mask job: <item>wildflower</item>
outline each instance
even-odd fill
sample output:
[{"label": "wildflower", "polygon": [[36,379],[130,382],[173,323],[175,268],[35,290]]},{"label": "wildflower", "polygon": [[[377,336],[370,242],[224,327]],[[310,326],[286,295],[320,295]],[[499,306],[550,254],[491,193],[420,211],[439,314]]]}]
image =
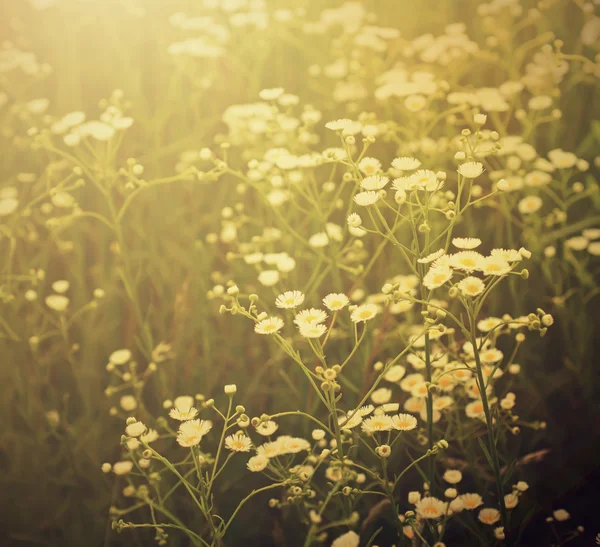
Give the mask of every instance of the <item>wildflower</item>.
[{"label": "wildflower", "polygon": [[387,388],[380,388],[376,390],[371,394],[371,400],[376,404],[383,404],[387,403],[391,399],[392,393],[391,389]]},{"label": "wildflower", "polygon": [[482,497],[476,493],[467,493],[461,495],[460,498],[464,506],[464,509],[473,510],[482,505],[483,503]]},{"label": "wildflower", "polygon": [[46,297],[45,301],[47,306],[51,309],[55,311],[62,312],[66,310],[69,304],[69,298],[63,295],[54,294]]},{"label": "wildflower", "polygon": [[479,162],[467,162],[460,165],[458,169],[459,174],[466,178],[473,179],[479,176],[483,173],[483,164]]},{"label": "wildflower", "polygon": [[379,192],[371,191],[365,191],[359,193],[355,195],[353,199],[356,204],[360,206],[369,206],[375,204],[381,198],[381,194]]},{"label": "wildflower", "polygon": [[556,520],[561,522],[570,519],[570,515],[566,510],[562,509],[558,509],[554,511],[553,510],[553,515]]},{"label": "wildflower", "polygon": [[341,293],[332,293],[323,298],[323,303],[325,307],[331,311],[338,311],[342,309],[349,304],[349,299],[345,294]]},{"label": "wildflower", "polygon": [[137,401],[135,397],[131,395],[125,395],[120,398],[120,404],[121,408],[127,412],[132,411],[136,409],[138,405]]},{"label": "wildflower", "polygon": [[335,131],[342,131],[347,128],[357,123],[352,120],[345,118],[342,119],[334,120],[326,123],[325,126],[328,129]]},{"label": "wildflower", "polygon": [[542,207],[543,203],[542,199],[537,196],[529,196],[519,201],[518,205],[518,209],[521,214],[531,214],[535,213]]},{"label": "wildflower", "polygon": [[360,216],[356,213],[351,213],[347,218],[348,227],[357,228],[362,225],[362,220]]},{"label": "wildflower", "polygon": [[529,486],[527,482],[523,481],[518,481],[515,487],[518,491],[523,492],[527,491],[529,488]]},{"label": "wildflower", "polygon": [[417,419],[413,416],[409,414],[402,413],[396,415],[392,417],[393,428],[400,431],[409,431],[415,429],[417,426]]},{"label": "wildflower", "polygon": [[362,423],[363,419],[360,413],[350,411],[347,416],[343,416],[338,419],[338,425],[344,430],[348,430],[352,429]]},{"label": "wildflower", "polygon": [[145,425],[141,422],[137,421],[125,427],[126,434],[131,437],[138,437],[144,433],[147,429]]},{"label": "wildflower", "polygon": [[474,249],[481,245],[482,243],[481,239],[477,238],[452,238],[452,244],[459,249],[470,250]]},{"label": "wildflower", "polygon": [[261,272],[258,277],[258,281],[264,286],[269,287],[276,285],[279,282],[280,276],[279,272],[276,270],[265,270]]},{"label": "wildflower", "polygon": [[445,283],[451,279],[453,273],[451,268],[447,267],[439,267],[433,266],[428,272],[425,276],[423,280],[423,284],[427,289],[432,290],[441,287]]},{"label": "wildflower", "polygon": [[255,324],[255,332],[261,334],[273,334],[277,332],[283,328],[284,324],[283,320],[277,317],[269,317],[271,318],[264,319]]},{"label": "wildflower", "polygon": [[444,496],[448,498],[453,499],[458,495],[458,491],[454,488],[447,488],[444,492]]},{"label": "wildflower", "polygon": [[311,308],[303,310],[296,314],[294,321],[295,324],[300,328],[304,326],[313,326],[324,322],[327,318],[326,312],[320,309]]},{"label": "wildflower", "polygon": [[316,248],[323,248],[329,244],[329,238],[326,232],[320,232],[315,234],[314,234],[309,238],[308,242],[311,247]]},{"label": "wildflower", "polygon": [[212,427],[212,422],[208,420],[197,420],[186,421],[180,424],[177,436],[177,442],[183,447],[189,447],[198,445],[201,441],[204,435],[208,433]]},{"label": "wildflower", "polygon": [[302,292],[297,290],[287,291],[279,295],[276,300],[275,303],[278,308],[292,309],[300,305],[304,302],[305,296]]},{"label": "wildflower", "polygon": [[153,429],[147,429],[146,432],[139,437],[140,441],[147,444],[153,442],[159,438],[159,435],[157,431]]},{"label": "wildflower", "polygon": [[389,178],[383,176],[375,175],[371,175],[363,179],[360,184],[361,188],[368,191],[376,191],[381,189],[385,187],[389,182]]},{"label": "wildflower", "polygon": [[332,542],[331,547],[358,547],[360,541],[360,537],[354,531],[350,531],[338,537]]},{"label": "wildflower", "polygon": [[465,410],[465,414],[470,418],[481,418],[485,417],[482,400],[476,400],[466,405]]},{"label": "wildflower", "polygon": [[281,97],[284,93],[284,89],[279,87],[277,88],[264,89],[259,92],[259,97],[266,101],[270,101],[275,100]]},{"label": "wildflower", "polygon": [[485,508],[481,509],[478,515],[478,519],[485,524],[492,525],[496,523],[500,520],[500,515],[499,511],[493,508]]},{"label": "wildflower", "polygon": [[224,393],[227,395],[234,395],[237,391],[237,386],[234,384],[228,384],[224,386]]},{"label": "wildflower", "polygon": [[395,383],[399,382],[406,373],[406,369],[401,365],[394,365],[388,369],[388,371],[384,375],[384,379],[389,382]]},{"label": "wildflower", "polygon": [[511,271],[511,266],[505,259],[500,256],[491,256],[484,259],[482,264],[481,269],[484,275],[488,275],[499,276],[505,275]]},{"label": "wildflower", "polygon": [[376,448],[376,452],[380,457],[385,458],[389,457],[391,454],[391,448],[389,445],[385,444]]},{"label": "wildflower", "polygon": [[472,276],[468,276],[463,279],[459,282],[457,286],[461,293],[466,296],[470,296],[474,297],[482,293],[485,288],[485,284],[478,278]]},{"label": "wildflower", "polygon": [[314,324],[312,325],[303,325],[299,326],[299,331],[300,335],[306,338],[318,338],[322,336],[327,331],[327,327],[322,324]]},{"label": "wildflower", "polygon": [[412,157],[398,157],[393,160],[391,164],[393,168],[397,169],[401,171],[407,171],[414,170],[421,166],[421,162],[417,159]]},{"label": "wildflower", "polygon": [[276,432],[279,426],[274,420],[269,420],[260,423],[256,428],[257,433],[264,436],[269,436]]},{"label": "wildflower", "polygon": [[311,436],[314,440],[319,441],[325,438],[325,431],[321,429],[314,429],[311,434]]},{"label": "wildflower", "polygon": [[252,472],[259,472],[264,470],[268,466],[269,460],[266,456],[261,455],[257,455],[250,458],[247,463],[247,468]]},{"label": "wildflower", "polygon": [[362,173],[368,176],[376,174],[381,168],[381,162],[375,158],[369,157],[365,157],[359,162],[358,167]]},{"label": "wildflower", "polygon": [[435,261],[445,254],[445,250],[442,248],[437,251],[426,256],[421,258],[417,259],[417,262],[423,264],[427,264]]},{"label": "wildflower", "polygon": [[431,496],[420,499],[415,505],[415,508],[418,515],[425,519],[435,519],[445,515],[447,508],[447,503]]},{"label": "wildflower", "polygon": [[65,280],[58,280],[60,281],[55,281],[52,285],[52,289],[56,292],[61,294],[67,292],[70,286],[69,282]]},{"label": "wildflower", "polygon": [[0,199],[0,217],[7,216],[13,213],[17,208],[19,204],[18,200],[12,197],[8,197],[6,198]]},{"label": "wildflower", "polygon": [[374,318],[377,313],[377,306],[373,304],[365,304],[357,307],[351,314],[351,321],[355,323],[365,322]]},{"label": "wildflower", "polygon": [[470,272],[475,270],[479,270],[482,268],[484,261],[484,257],[480,253],[470,250],[466,250],[454,254],[450,256],[450,265],[454,268]]},{"label": "wildflower", "polygon": [[109,357],[109,362],[116,365],[122,365],[127,363],[131,359],[132,355],[130,350],[126,349],[115,350]]},{"label": "wildflower", "polygon": [[496,539],[502,540],[506,538],[505,537],[504,527],[496,527],[494,530],[494,534]]},{"label": "wildflower", "polygon": [[459,470],[455,470],[447,469],[443,475],[443,479],[450,484],[458,484],[462,479],[462,474]]},{"label": "wildflower", "polygon": [[444,184],[439,180],[434,172],[429,170],[419,170],[410,176],[410,181],[418,188],[422,190],[433,191],[437,190]]},{"label": "wildflower", "polygon": [[421,497],[421,496],[420,492],[416,491],[410,491],[408,495],[408,503],[412,504],[413,505],[420,501]]},{"label": "wildflower", "polygon": [[501,249],[497,248],[491,250],[490,255],[493,257],[498,257],[502,258],[508,262],[516,262],[520,261],[524,258],[518,250],[512,249]]},{"label": "wildflower", "polygon": [[381,415],[379,416],[374,416],[367,418],[363,421],[361,426],[362,430],[366,432],[371,434],[375,432],[385,431],[389,431],[394,428],[394,426],[392,418],[386,415]]},{"label": "wildflower", "polygon": [[512,509],[516,507],[518,505],[519,499],[518,495],[515,494],[515,493],[511,493],[504,496],[505,505],[507,509]]},{"label": "wildflower", "polygon": [[120,461],[115,463],[112,467],[112,471],[117,475],[124,475],[130,472],[133,468],[133,461]]},{"label": "wildflower", "polygon": [[236,452],[248,452],[252,446],[252,442],[250,438],[243,434],[239,433],[237,434],[229,435],[225,440],[225,447],[230,450]]}]

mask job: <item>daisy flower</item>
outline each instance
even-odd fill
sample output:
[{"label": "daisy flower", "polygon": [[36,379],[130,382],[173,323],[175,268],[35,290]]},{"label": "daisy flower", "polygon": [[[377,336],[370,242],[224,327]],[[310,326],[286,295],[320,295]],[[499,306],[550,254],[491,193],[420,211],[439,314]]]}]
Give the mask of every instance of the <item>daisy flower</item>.
[{"label": "daisy flower", "polygon": [[301,291],[295,290],[287,291],[279,295],[276,300],[275,303],[278,308],[292,309],[300,305],[304,302],[305,296]]},{"label": "daisy flower", "polygon": [[447,267],[437,267],[433,266],[435,267],[430,268],[428,272],[425,276],[423,280],[423,284],[427,289],[432,290],[441,287],[445,283],[451,279],[453,272],[451,268]]},{"label": "daisy flower", "polygon": [[447,503],[440,500],[432,496],[431,496],[420,499],[415,505],[415,507],[417,514],[426,519],[435,519],[440,517],[446,513],[447,507]]},{"label": "daisy flower", "polygon": [[295,317],[294,322],[300,329],[304,326],[313,326],[324,322],[327,318],[326,312],[320,309],[312,308],[300,311]]},{"label": "daisy flower", "polygon": [[259,472],[264,470],[268,466],[269,460],[266,456],[261,455],[257,455],[250,458],[247,463],[247,468],[252,472]]},{"label": "daisy flower", "polygon": [[370,191],[374,191],[379,190],[385,187],[389,183],[389,178],[384,176],[376,175],[366,176],[361,182],[360,185],[364,190]]},{"label": "daisy flower", "polygon": [[364,432],[373,434],[372,433],[384,431],[389,431],[394,428],[394,424],[392,419],[390,416],[383,414],[385,415],[373,416],[365,419],[362,423],[361,427]]},{"label": "daisy flower", "polygon": [[473,251],[465,250],[451,255],[451,266],[454,268],[466,271],[480,270],[481,269],[485,259],[480,253]]},{"label": "daisy flower", "polygon": [[417,258],[417,262],[423,264],[427,264],[432,262],[438,259],[443,255],[445,254],[445,250],[442,248],[437,251],[426,256],[418,259]]},{"label": "daisy flower", "polygon": [[417,426],[417,420],[414,416],[405,413],[401,413],[396,415],[392,417],[393,428],[400,431],[409,431],[415,429]]},{"label": "daisy flower", "polygon": [[323,324],[315,324],[313,325],[303,325],[299,326],[299,331],[300,335],[306,338],[318,338],[322,336],[327,331],[327,327]]},{"label": "daisy flower", "polygon": [[257,433],[263,436],[269,436],[273,434],[277,431],[279,426],[276,422],[272,420],[267,420],[269,421],[262,422],[255,428]]},{"label": "daisy flower", "polygon": [[342,309],[349,304],[349,299],[345,294],[341,293],[331,293],[324,298],[323,299],[323,303],[325,307],[331,311],[338,311]]},{"label": "daisy flower", "polygon": [[249,452],[252,446],[252,442],[250,438],[243,434],[239,433],[237,434],[229,435],[225,440],[225,444],[226,448],[232,451],[237,452]]},{"label": "daisy flower", "polygon": [[272,317],[259,321],[255,326],[255,332],[261,334],[273,334],[277,332],[283,328],[284,324],[283,320],[277,317]]},{"label": "daisy flower", "polygon": [[459,174],[466,178],[473,179],[479,176],[483,173],[483,164],[479,162],[467,162],[460,165],[458,169]]},{"label": "daisy flower", "polygon": [[170,417],[176,420],[182,421],[192,420],[197,416],[198,412],[196,408],[192,407],[184,408],[180,408],[176,407],[170,409],[169,414]]},{"label": "daisy flower", "polygon": [[398,157],[393,160],[391,164],[393,168],[403,171],[415,170],[421,166],[421,162],[417,159],[412,157]]},{"label": "daisy flower", "polygon": [[481,496],[476,493],[467,493],[460,496],[459,497],[463,503],[464,509],[473,510],[482,505],[483,505],[483,501]]},{"label": "daisy flower", "polygon": [[518,205],[518,209],[521,214],[531,214],[535,213],[542,207],[543,203],[542,199],[537,196],[528,196],[519,201]]},{"label": "daisy flower", "polygon": [[370,191],[365,191],[359,193],[355,195],[353,199],[356,204],[360,206],[369,206],[375,204],[381,197],[380,192]]},{"label": "daisy flower", "polygon": [[485,275],[501,276],[509,273],[511,270],[510,264],[503,258],[499,256],[491,256],[484,259],[482,265],[481,269]]},{"label": "daisy flower", "polygon": [[449,469],[447,470],[446,470],[443,476],[444,481],[445,481],[450,484],[458,484],[462,479],[462,473],[458,470],[453,470]]},{"label": "daisy flower", "polygon": [[493,508],[485,508],[480,510],[478,517],[479,521],[485,524],[492,525],[500,521],[500,515],[499,511]]},{"label": "daisy flower", "polygon": [[365,304],[357,307],[351,314],[351,319],[354,323],[365,322],[372,319],[376,316],[378,310],[376,305],[372,304]]},{"label": "daisy flower", "polygon": [[381,168],[381,163],[378,159],[370,157],[365,157],[359,162],[358,167],[361,172],[367,176],[373,175],[379,172]]},{"label": "daisy flower", "polygon": [[470,250],[474,249],[481,245],[482,243],[481,239],[477,238],[452,238],[452,244],[459,249]]},{"label": "daisy flower", "polygon": [[424,190],[431,191],[437,190],[439,188],[443,185],[443,181],[438,180],[435,173],[430,170],[420,170],[412,174],[410,178],[417,188]]},{"label": "daisy flower", "polygon": [[379,388],[374,391],[371,395],[371,399],[374,403],[378,405],[388,403],[392,396],[392,391],[388,388]]},{"label": "daisy flower", "polygon": [[198,445],[202,439],[212,428],[212,422],[208,420],[191,420],[182,423],[179,428],[177,436],[177,443],[184,447],[189,447]]},{"label": "daisy flower", "polygon": [[458,289],[460,290],[463,295],[473,297],[478,295],[482,293],[485,289],[485,285],[482,280],[473,276],[468,276],[461,280],[457,285]]},{"label": "daisy flower", "polygon": [[516,262],[522,260],[523,258],[518,250],[512,249],[506,249],[496,248],[491,251],[490,255],[494,257],[500,257],[509,262]]}]

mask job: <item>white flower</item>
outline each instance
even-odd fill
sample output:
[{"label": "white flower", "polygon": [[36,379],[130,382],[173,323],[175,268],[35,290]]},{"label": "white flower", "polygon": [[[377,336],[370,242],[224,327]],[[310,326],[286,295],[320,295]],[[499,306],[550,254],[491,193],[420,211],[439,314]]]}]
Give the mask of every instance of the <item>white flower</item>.
[{"label": "white flower", "polygon": [[281,97],[284,93],[284,89],[279,87],[279,88],[264,89],[259,92],[259,96],[262,100],[269,101],[275,100]]},{"label": "white flower", "polygon": [[117,365],[122,365],[127,363],[131,359],[132,355],[131,351],[127,349],[120,349],[113,352],[109,357],[110,363]]},{"label": "white flower", "polygon": [[283,328],[284,324],[283,320],[278,317],[269,317],[271,318],[264,319],[255,324],[255,332],[261,334],[273,334],[277,332]]},{"label": "white flower", "polygon": [[357,307],[351,314],[351,320],[355,323],[361,322],[365,322],[373,318],[377,313],[377,306],[373,304],[365,304]]},{"label": "white flower", "polygon": [[258,281],[264,286],[268,287],[276,285],[279,281],[280,277],[279,271],[275,270],[265,270],[260,273],[258,277]]},{"label": "white flower", "polygon": [[115,463],[112,467],[113,472],[117,475],[124,475],[130,472],[133,468],[133,462],[128,460],[124,461],[120,461]]},{"label": "white flower", "polygon": [[482,241],[478,238],[452,238],[452,244],[456,247],[460,249],[471,250],[476,248],[481,245]]},{"label": "white flower", "polygon": [[360,537],[354,531],[350,531],[342,535],[337,538],[332,542],[331,547],[358,547],[360,541]]},{"label": "white flower", "polygon": [[225,440],[225,447],[230,450],[236,452],[248,452],[252,446],[252,442],[250,438],[243,434],[239,433],[237,434],[229,435]]},{"label": "white flower", "polygon": [[417,420],[413,415],[402,413],[392,416],[393,428],[397,430],[404,431],[409,431],[415,429],[417,426]]},{"label": "white flower", "polygon": [[326,123],[325,126],[328,129],[335,131],[342,131],[347,128],[353,126],[356,122],[346,118],[335,120]]},{"label": "white flower", "polygon": [[388,415],[382,414],[383,415],[373,416],[367,418],[362,422],[361,429],[367,433],[371,433],[385,431],[391,431],[394,427],[394,423],[392,418]]},{"label": "white flower", "polygon": [[276,300],[275,303],[278,308],[288,309],[292,309],[302,304],[305,299],[305,295],[301,291],[295,290],[287,291],[279,295]]},{"label": "white flower", "polygon": [[341,293],[331,293],[324,298],[323,299],[323,305],[331,311],[338,311],[342,309],[349,304],[349,299],[345,294]]},{"label": "white flower", "polygon": [[378,173],[381,168],[381,162],[375,158],[369,157],[365,157],[359,162],[358,167],[362,173],[368,176]]},{"label": "white flower", "polygon": [[467,276],[459,282],[457,286],[461,293],[466,296],[470,296],[474,297],[482,293],[485,289],[485,285],[482,280],[473,276]]},{"label": "white flower", "polygon": [[315,234],[314,234],[309,238],[308,242],[311,247],[316,248],[323,248],[329,244],[329,238],[326,232],[320,232]]},{"label": "white flower", "polygon": [[554,518],[558,521],[565,521],[569,519],[570,519],[570,515],[566,510],[562,509],[558,509],[553,512],[553,514]]},{"label": "white flower", "polygon": [[412,157],[398,157],[393,160],[391,164],[393,168],[403,171],[408,171],[417,169],[421,166],[421,162],[417,159]]},{"label": "white flower", "polygon": [[375,204],[381,198],[381,194],[379,192],[371,191],[365,191],[359,193],[355,195],[353,199],[356,204],[360,206],[369,206]]},{"label": "white flower", "polygon": [[180,424],[177,437],[177,443],[184,447],[191,447],[199,444],[203,437],[205,435],[212,429],[212,422],[208,420],[197,420],[186,421]]},{"label": "white flower", "polygon": [[299,331],[300,335],[306,338],[318,338],[322,336],[327,331],[327,327],[322,324],[315,324],[313,325],[303,325],[299,326]]},{"label": "white flower", "polygon": [[485,508],[481,509],[478,515],[478,519],[485,524],[492,525],[500,521],[500,512],[493,508]]},{"label": "white flower", "polygon": [[259,472],[263,470],[268,466],[269,460],[266,456],[262,455],[257,455],[250,458],[247,464],[247,468],[252,472]]},{"label": "white flower", "polygon": [[505,259],[500,256],[491,256],[484,259],[481,268],[484,275],[492,275],[499,276],[504,275],[511,271],[510,265]]},{"label": "white flower", "polygon": [[452,484],[458,484],[462,479],[462,473],[458,470],[453,470],[449,469],[444,472],[443,478],[447,483]]},{"label": "white flower", "polygon": [[0,217],[7,216],[13,213],[17,208],[20,202],[16,199],[11,197],[7,197],[9,198],[0,199]]},{"label": "white flower", "polygon": [[255,428],[257,433],[264,436],[269,436],[273,434],[277,431],[279,426],[275,421],[271,420],[266,421],[261,423]]},{"label": "white flower", "polygon": [[55,295],[50,295],[46,297],[45,301],[47,306],[51,309],[55,311],[62,312],[66,310],[69,304],[69,298],[63,295],[53,294]]},{"label": "white flower", "polygon": [[467,162],[460,165],[458,169],[459,174],[466,178],[473,179],[479,176],[483,173],[483,165],[479,162]]},{"label": "white flower", "polygon": [[327,318],[327,314],[324,310],[313,308],[309,308],[311,309],[302,310],[295,316],[294,323],[300,328],[304,326],[313,326],[320,323],[324,322]]},{"label": "white flower", "polygon": [[69,289],[70,285],[68,281],[66,280],[61,280],[57,281],[52,284],[52,288],[55,292],[59,293],[63,293],[67,291]]},{"label": "white flower", "polygon": [[445,515],[447,508],[447,503],[440,500],[432,496],[431,496],[420,499],[415,505],[415,508],[418,515],[425,519],[435,519]]},{"label": "white flower", "polygon": [[444,266],[434,266],[429,269],[423,280],[423,284],[427,289],[432,290],[441,287],[445,283],[451,279],[453,273],[451,268]]},{"label": "white flower", "polygon": [[423,264],[427,264],[432,262],[436,260],[445,254],[445,250],[442,248],[437,251],[426,256],[418,259],[417,258],[417,262]]},{"label": "white flower", "polygon": [[374,391],[371,395],[371,399],[374,403],[379,405],[384,404],[389,402],[392,396],[392,390],[388,388],[379,388]]},{"label": "white flower", "polygon": [[531,214],[535,213],[542,207],[543,203],[542,199],[537,196],[529,196],[520,200],[518,204],[518,209],[521,214]]},{"label": "white flower", "polygon": [[364,190],[373,191],[379,190],[385,187],[389,182],[389,178],[384,176],[376,175],[373,175],[366,177],[361,181],[360,185]]},{"label": "white flower", "polygon": [[137,421],[125,427],[126,434],[131,437],[138,437],[145,433],[147,429],[145,425],[141,422]]},{"label": "white flower", "polygon": [[347,218],[347,222],[349,227],[357,228],[362,225],[362,220],[360,216],[356,213],[351,213]]},{"label": "white flower", "polygon": [[463,270],[468,272],[481,269],[485,260],[485,259],[481,254],[474,251],[462,251],[450,256],[450,264],[453,268]]}]

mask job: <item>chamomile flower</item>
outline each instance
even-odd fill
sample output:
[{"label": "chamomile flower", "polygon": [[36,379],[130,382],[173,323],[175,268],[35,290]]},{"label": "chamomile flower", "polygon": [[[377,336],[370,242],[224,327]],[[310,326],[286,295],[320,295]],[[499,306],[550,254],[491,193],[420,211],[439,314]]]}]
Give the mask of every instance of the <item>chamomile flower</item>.
[{"label": "chamomile flower", "polygon": [[449,469],[447,470],[446,470],[443,476],[444,481],[445,481],[450,484],[458,484],[462,479],[462,474],[459,470],[455,470]]},{"label": "chamomile flower", "polygon": [[53,294],[46,297],[45,301],[47,306],[51,309],[55,311],[62,312],[66,310],[70,302],[69,298],[63,295],[57,294]]},{"label": "chamomile flower", "polygon": [[434,172],[430,170],[419,170],[409,177],[416,188],[423,190],[434,191],[442,187],[444,182],[439,180]]},{"label": "chamomile flower", "polygon": [[500,521],[500,513],[497,509],[491,508],[485,508],[480,510],[478,517],[479,521],[485,524],[489,525],[493,525]]},{"label": "chamomile flower", "polygon": [[478,295],[482,293],[485,289],[485,285],[482,280],[473,276],[468,276],[461,280],[457,285],[458,288],[463,295],[473,297]]},{"label": "chamomile flower", "polygon": [[415,429],[417,426],[417,419],[413,416],[409,414],[404,413],[400,413],[392,417],[393,428],[400,431],[409,431]]},{"label": "chamomile flower", "polygon": [[428,290],[433,290],[440,287],[452,278],[453,272],[451,268],[447,267],[438,267],[434,266],[429,269],[423,280],[423,284]]},{"label": "chamomile flower", "polygon": [[417,169],[421,166],[421,162],[417,159],[413,157],[397,157],[391,163],[392,167],[401,171],[408,171]]},{"label": "chamomile flower", "polygon": [[279,295],[276,299],[275,303],[278,308],[289,309],[295,308],[303,303],[305,299],[305,295],[300,291],[296,290],[287,291]]},{"label": "chamomile flower", "polygon": [[363,304],[354,309],[351,314],[351,321],[355,323],[365,322],[374,318],[377,314],[378,309],[376,305],[372,304]]},{"label": "chamomile flower", "polygon": [[481,269],[484,275],[502,276],[508,274],[511,270],[511,266],[503,257],[499,256],[491,256],[484,259],[482,264]]},{"label": "chamomile flower", "polygon": [[392,396],[392,391],[388,388],[379,388],[374,391],[371,395],[371,399],[375,404],[379,405],[384,404],[389,402]]},{"label": "chamomile flower", "polygon": [[471,250],[476,248],[482,244],[481,239],[477,238],[452,238],[452,244],[456,247],[460,249],[467,250]]},{"label": "chamomile flower", "polygon": [[483,164],[479,162],[467,162],[460,165],[458,169],[458,173],[464,177],[469,179],[473,179],[479,176],[483,173]]},{"label": "chamomile flower", "polygon": [[266,421],[261,423],[255,428],[257,433],[263,436],[270,436],[278,430],[279,426],[275,421],[271,420]]},{"label": "chamomile flower", "polygon": [[459,497],[463,503],[463,507],[467,510],[473,510],[483,505],[483,501],[481,496],[476,493],[466,493],[459,496]]},{"label": "chamomile flower", "polygon": [[490,255],[494,257],[500,257],[509,262],[514,262],[521,261],[523,258],[519,251],[514,249],[505,249],[497,248],[491,250]]},{"label": "chamomile flower", "polygon": [[252,446],[252,440],[247,436],[238,432],[237,434],[229,435],[225,440],[225,447],[230,450],[234,452],[249,452]]},{"label": "chamomile flower", "polygon": [[381,168],[381,163],[378,159],[370,157],[365,157],[359,162],[358,166],[359,170],[365,175],[368,176],[377,174]]},{"label": "chamomile flower", "polygon": [[542,199],[537,196],[529,196],[520,200],[517,207],[520,213],[524,215],[527,215],[535,213],[542,207],[543,203]]},{"label": "chamomile flower", "polygon": [[349,304],[349,299],[345,294],[341,293],[331,293],[324,298],[323,299],[323,305],[331,311],[338,311],[342,309]]},{"label": "chamomile flower", "polygon": [[296,314],[294,321],[295,324],[300,328],[307,326],[313,326],[319,324],[323,322],[327,319],[327,314],[324,310],[313,308],[303,310]]},{"label": "chamomile flower", "polygon": [[324,335],[328,328],[323,324],[310,324],[308,325],[303,325],[299,326],[299,332],[302,337],[309,338],[318,338]]},{"label": "chamomile flower", "polygon": [[259,454],[250,458],[247,463],[247,467],[249,471],[254,472],[258,472],[262,471],[267,467],[269,462],[269,458],[263,455]]},{"label": "chamomile flower", "polygon": [[440,500],[432,496],[421,498],[415,505],[415,508],[418,515],[425,519],[436,519],[444,515],[447,510],[447,503]]},{"label": "chamomile flower", "polygon": [[405,367],[401,365],[393,365],[388,369],[383,378],[387,381],[392,383],[396,383],[400,381],[405,375],[406,371]]},{"label": "chamomile flower", "polygon": [[212,428],[212,422],[208,420],[197,420],[186,421],[180,424],[177,436],[177,443],[184,447],[189,447],[198,445],[202,439]]},{"label": "chamomile flower", "polygon": [[283,320],[277,317],[269,317],[271,318],[264,319],[260,321],[256,324],[254,329],[256,333],[263,334],[273,334],[277,332],[283,328],[284,324]]},{"label": "chamomile flower", "polygon": [[374,191],[365,191],[359,193],[354,196],[353,200],[357,205],[366,207],[375,204],[381,197],[381,193]]},{"label": "chamomile flower", "polygon": [[368,191],[376,191],[381,189],[385,187],[389,182],[389,178],[384,176],[376,175],[366,176],[360,183],[361,188]]},{"label": "chamomile flower", "polygon": [[198,412],[196,408],[191,406],[186,408],[177,407],[169,409],[169,416],[176,420],[182,421],[192,420],[197,416]]},{"label": "chamomile flower", "polygon": [[435,261],[445,254],[445,250],[442,248],[437,251],[426,256],[421,258],[417,259],[417,262],[423,264],[427,264]]},{"label": "chamomile flower", "polygon": [[469,272],[476,270],[480,270],[482,268],[485,258],[479,253],[474,251],[466,250],[451,255],[450,263],[453,268]]},{"label": "chamomile flower", "polygon": [[394,428],[394,424],[392,419],[390,416],[383,414],[384,415],[372,416],[363,420],[361,427],[364,432],[371,434],[377,432],[385,431],[389,431]]}]

